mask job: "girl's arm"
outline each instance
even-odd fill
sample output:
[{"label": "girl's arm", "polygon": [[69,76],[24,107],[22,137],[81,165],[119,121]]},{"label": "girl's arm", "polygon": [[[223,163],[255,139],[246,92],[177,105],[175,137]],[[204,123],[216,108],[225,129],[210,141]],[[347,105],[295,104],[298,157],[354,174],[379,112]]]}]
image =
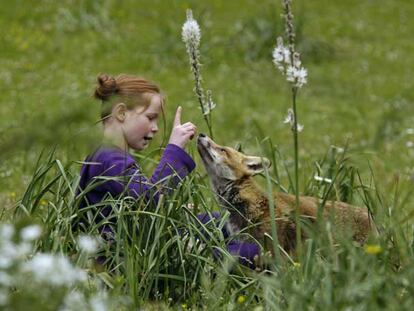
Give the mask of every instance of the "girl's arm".
[{"label": "girl's arm", "polygon": [[135,197],[139,197],[145,192],[147,199],[151,199],[151,198],[157,202],[159,197],[160,192],[168,192],[176,187],[178,183],[182,180],[195,168],[195,164],[192,158],[182,149],[176,145],[172,144],[168,144],[165,149],[163,154],[150,180],[148,180],[141,174],[137,172],[129,186],[130,193]]}]

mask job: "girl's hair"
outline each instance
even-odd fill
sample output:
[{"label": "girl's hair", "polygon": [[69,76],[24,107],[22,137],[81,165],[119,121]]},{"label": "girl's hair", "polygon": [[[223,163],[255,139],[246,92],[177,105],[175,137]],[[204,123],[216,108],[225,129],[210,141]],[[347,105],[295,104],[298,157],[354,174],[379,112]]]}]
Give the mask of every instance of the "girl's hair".
[{"label": "girl's hair", "polygon": [[94,96],[97,99],[102,101],[101,114],[101,119],[104,120],[110,115],[113,107],[117,103],[122,102],[126,105],[128,109],[132,109],[138,106],[147,107],[150,103],[150,97],[154,94],[160,95],[163,105],[165,100],[165,99],[159,87],[153,83],[143,78],[131,75],[122,74],[116,77],[115,78],[105,74],[100,74],[97,78],[98,84],[95,89]]}]

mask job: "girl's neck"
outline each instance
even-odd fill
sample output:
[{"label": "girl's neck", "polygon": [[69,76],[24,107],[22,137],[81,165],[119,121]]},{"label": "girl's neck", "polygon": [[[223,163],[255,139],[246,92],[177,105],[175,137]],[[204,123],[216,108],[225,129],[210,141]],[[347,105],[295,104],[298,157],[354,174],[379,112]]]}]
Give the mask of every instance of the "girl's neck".
[{"label": "girl's neck", "polygon": [[103,139],[103,144],[106,145],[114,146],[124,151],[128,152],[129,148],[126,142],[121,128],[109,126],[104,126]]}]

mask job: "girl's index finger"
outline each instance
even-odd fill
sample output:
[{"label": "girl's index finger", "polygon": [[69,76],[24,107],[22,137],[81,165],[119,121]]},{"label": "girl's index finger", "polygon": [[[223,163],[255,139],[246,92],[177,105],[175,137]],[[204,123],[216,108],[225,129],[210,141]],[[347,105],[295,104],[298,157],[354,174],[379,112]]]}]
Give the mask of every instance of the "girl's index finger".
[{"label": "girl's index finger", "polygon": [[177,109],[174,120],[174,126],[182,125],[181,124],[181,114],[182,108],[180,105]]}]

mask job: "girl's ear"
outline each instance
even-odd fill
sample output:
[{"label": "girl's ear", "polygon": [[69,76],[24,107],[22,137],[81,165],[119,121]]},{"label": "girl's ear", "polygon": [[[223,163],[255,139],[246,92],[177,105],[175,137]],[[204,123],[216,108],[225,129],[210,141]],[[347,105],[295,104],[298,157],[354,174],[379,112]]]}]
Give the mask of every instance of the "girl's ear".
[{"label": "girl's ear", "polygon": [[115,105],[112,112],[114,118],[116,119],[120,122],[124,122],[126,117],[127,108],[125,104],[123,103],[119,103]]}]

